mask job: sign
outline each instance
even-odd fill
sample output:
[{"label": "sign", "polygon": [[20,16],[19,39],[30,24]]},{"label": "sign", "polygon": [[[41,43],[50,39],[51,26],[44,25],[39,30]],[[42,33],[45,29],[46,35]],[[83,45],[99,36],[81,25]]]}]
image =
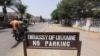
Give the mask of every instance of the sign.
[{"label": "sign", "polygon": [[[28,48],[31,49],[63,49],[66,50],[64,49],[69,50],[78,50],[78,55],[76,56],[80,55],[81,41],[79,41],[79,32],[27,32],[25,35],[24,45],[24,49]],[[26,51],[25,49],[24,51]]]}]

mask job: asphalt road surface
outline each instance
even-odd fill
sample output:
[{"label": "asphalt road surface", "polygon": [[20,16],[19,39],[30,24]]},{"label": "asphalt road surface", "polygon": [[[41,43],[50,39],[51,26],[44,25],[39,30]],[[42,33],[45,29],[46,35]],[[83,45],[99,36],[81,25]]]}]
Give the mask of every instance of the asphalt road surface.
[{"label": "asphalt road surface", "polygon": [[[100,56],[100,36],[99,34],[95,34],[90,32],[80,30],[70,27],[63,27],[60,25],[51,24],[45,23],[41,23],[39,24],[31,25],[29,28],[31,32],[44,31],[45,31],[47,27],[49,30],[47,31],[52,31],[67,32],[80,32],[80,40],[82,41],[82,45],[81,56]],[[18,43],[16,42],[12,36],[11,31],[11,29],[3,29],[5,30],[0,30],[0,56],[24,56],[23,51],[23,44],[22,42]],[[33,50],[26,50],[28,51],[28,55],[31,56],[77,56],[76,53],[76,51],[72,51],[71,49],[71,51],[63,50],[47,50],[35,49]]]},{"label": "asphalt road surface", "polygon": [[[4,56],[8,53],[12,51],[13,53],[13,50],[18,48],[18,45],[21,46],[19,45],[23,43],[21,42],[22,43],[17,43],[11,33],[12,30],[9,28],[5,29],[0,29],[0,56]],[[49,25],[46,23],[38,23],[34,25],[30,25],[28,29],[30,30],[28,31],[35,32],[42,30],[41,29],[46,27],[47,26]],[[16,52],[16,51],[15,50],[15,52]]]}]

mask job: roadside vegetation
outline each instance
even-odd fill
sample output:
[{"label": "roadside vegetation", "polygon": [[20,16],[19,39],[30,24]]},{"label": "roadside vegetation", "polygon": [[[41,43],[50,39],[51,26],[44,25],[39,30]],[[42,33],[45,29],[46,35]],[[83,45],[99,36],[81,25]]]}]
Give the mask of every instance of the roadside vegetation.
[{"label": "roadside vegetation", "polygon": [[72,20],[77,19],[79,20],[80,18],[84,18],[84,19],[88,17],[100,18],[100,0],[61,0],[60,4],[59,2],[57,6],[57,7],[51,14],[52,20],[58,21],[56,22],[59,23],[62,21],[64,21],[64,25],[71,26],[72,24],[71,25]]},{"label": "roadside vegetation", "polygon": [[[2,20],[3,19],[2,23],[3,23],[3,25],[7,25],[5,26],[9,25],[9,19],[7,13],[8,12],[7,9],[8,8],[12,9],[17,15],[17,17],[21,20],[26,20],[24,19],[25,17],[27,21],[29,21],[32,15],[30,13],[26,12],[27,10],[27,6],[24,4],[23,4],[21,0],[0,0],[0,5],[2,8],[3,16]],[[1,26],[2,24],[0,24]]]}]

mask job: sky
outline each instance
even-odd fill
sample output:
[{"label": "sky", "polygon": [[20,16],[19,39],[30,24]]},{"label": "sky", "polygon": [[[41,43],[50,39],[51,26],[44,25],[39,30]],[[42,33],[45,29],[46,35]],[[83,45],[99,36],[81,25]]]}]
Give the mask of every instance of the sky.
[{"label": "sky", "polygon": [[[57,5],[60,1],[61,0],[22,0],[23,4],[25,4],[27,7],[27,12],[35,16],[42,16],[44,18],[51,18],[51,16],[50,16],[53,10],[56,9]],[[8,12],[12,12],[12,10],[10,9],[8,9]],[[0,11],[3,11],[1,9],[0,7]]]}]

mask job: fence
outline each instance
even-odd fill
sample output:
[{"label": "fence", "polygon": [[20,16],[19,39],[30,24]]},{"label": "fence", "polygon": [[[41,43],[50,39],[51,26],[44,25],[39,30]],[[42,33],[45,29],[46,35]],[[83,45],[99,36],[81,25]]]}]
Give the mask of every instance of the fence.
[{"label": "fence", "polygon": [[99,32],[100,32],[100,19],[94,19],[92,22],[90,29],[90,31]]},{"label": "fence", "polygon": [[100,32],[100,19],[96,19],[88,18],[86,19],[76,20],[74,24],[73,23],[73,27],[78,28],[84,30],[96,32]]}]

